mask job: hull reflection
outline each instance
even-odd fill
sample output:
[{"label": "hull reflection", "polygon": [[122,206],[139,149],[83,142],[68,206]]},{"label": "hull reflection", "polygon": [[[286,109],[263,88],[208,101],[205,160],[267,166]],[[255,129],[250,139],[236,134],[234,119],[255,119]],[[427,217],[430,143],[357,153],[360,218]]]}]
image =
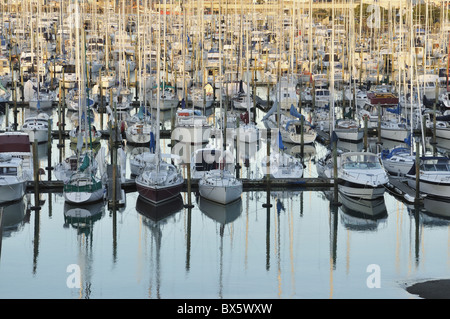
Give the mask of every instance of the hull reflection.
[{"label": "hull reflection", "polygon": [[146,217],[155,222],[162,220],[182,210],[183,208],[183,200],[181,194],[171,199],[160,204],[155,204],[148,201],[144,198],[139,195],[136,203],[136,209],[138,213]]},{"label": "hull reflection", "polygon": [[0,205],[0,230],[2,234],[1,237],[10,237],[13,232],[19,231],[24,222],[25,217],[26,213],[26,209],[25,196],[20,199],[16,201],[7,203],[7,204]]},{"label": "hull reflection", "polygon": [[386,207],[384,197],[368,200],[353,198],[340,193],[339,194],[339,202],[342,203],[341,210],[341,219],[347,229],[363,231],[372,230],[376,230],[381,222],[387,219],[388,216]]},{"label": "hull reflection", "polygon": [[87,205],[78,206],[67,202],[64,203],[64,217],[65,225],[70,225],[80,231],[91,228],[94,223],[102,218],[104,214],[105,210],[105,201],[100,201],[98,202]]},{"label": "hull reflection", "polygon": [[210,218],[221,224],[227,224],[232,222],[237,219],[240,215],[242,211],[242,200],[240,197],[236,200],[226,205],[218,204],[220,203],[213,202],[200,196],[198,198],[198,205],[203,214],[204,214]]},{"label": "hull reflection", "polygon": [[437,199],[429,197],[425,197],[423,201],[423,208],[421,212],[421,219],[425,226],[445,226],[450,224],[450,200]]}]

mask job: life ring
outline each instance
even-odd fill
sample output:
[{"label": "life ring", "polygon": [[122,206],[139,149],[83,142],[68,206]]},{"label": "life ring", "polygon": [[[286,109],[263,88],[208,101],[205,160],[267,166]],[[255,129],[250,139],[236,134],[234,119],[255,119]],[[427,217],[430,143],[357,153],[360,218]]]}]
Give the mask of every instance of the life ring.
[{"label": "life ring", "polygon": [[363,113],[362,119],[365,120],[369,121],[370,117],[366,112],[364,115]]}]

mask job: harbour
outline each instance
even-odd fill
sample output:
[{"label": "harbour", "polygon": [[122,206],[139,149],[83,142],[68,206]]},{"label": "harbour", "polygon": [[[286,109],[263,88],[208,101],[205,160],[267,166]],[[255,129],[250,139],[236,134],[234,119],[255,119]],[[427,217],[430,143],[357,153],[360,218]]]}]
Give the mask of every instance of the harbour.
[{"label": "harbour", "polygon": [[200,1],[71,1],[66,7],[62,1],[29,0],[2,3],[0,94],[0,299],[176,299],[182,312],[191,313],[201,308],[188,308],[189,300],[258,299],[264,300],[335,299],[419,299],[427,297],[410,289],[417,284],[447,280],[449,272],[450,138],[448,134],[449,14],[446,1],[406,2],[334,1]]}]

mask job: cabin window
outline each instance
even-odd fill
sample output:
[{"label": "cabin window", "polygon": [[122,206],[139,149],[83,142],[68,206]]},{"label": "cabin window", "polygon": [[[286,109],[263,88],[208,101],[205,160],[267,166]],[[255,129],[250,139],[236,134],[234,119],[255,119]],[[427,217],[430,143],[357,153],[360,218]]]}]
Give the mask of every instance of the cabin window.
[{"label": "cabin window", "polygon": [[16,176],[17,174],[17,168],[15,167],[3,167],[1,168],[0,169],[0,173],[1,175],[5,175]]}]

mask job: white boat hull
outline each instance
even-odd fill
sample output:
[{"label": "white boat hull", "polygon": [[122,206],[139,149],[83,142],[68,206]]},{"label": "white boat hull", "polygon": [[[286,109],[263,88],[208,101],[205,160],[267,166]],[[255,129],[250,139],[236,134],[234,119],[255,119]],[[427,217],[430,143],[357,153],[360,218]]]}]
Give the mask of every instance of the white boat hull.
[{"label": "white boat hull", "polygon": [[436,137],[439,137],[445,139],[450,139],[450,128],[436,128]]},{"label": "white boat hull", "polygon": [[27,130],[29,129],[23,129],[24,132],[28,133],[28,134],[30,138],[30,142],[33,143],[36,139],[37,143],[43,143],[48,141],[48,130],[39,130],[33,129]]},{"label": "white boat hull", "polygon": [[359,129],[342,129],[336,128],[335,130],[336,136],[337,134],[338,139],[342,140],[353,141],[359,141],[363,139],[364,135],[364,131],[363,131]]},{"label": "white boat hull", "polygon": [[404,129],[405,130],[399,129],[395,129],[381,128],[381,138],[383,138],[391,140],[398,141],[403,143],[410,133],[408,130]]},{"label": "white boat hull", "polygon": [[92,203],[100,200],[103,199],[104,193],[103,189],[100,189],[93,192],[65,192],[64,195],[65,201],[69,203],[77,204],[81,204]]},{"label": "white boat hull", "polygon": [[376,187],[368,186],[362,184],[360,185],[350,186],[348,185],[344,182],[343,184],[339,184],[338,187],[339,191],[343,194],[347,196],[352,197],[363,199],[373,199],[378,198],[383,196],[385,192],[385,187],[381,185]]},{"label": "white boat hull", "polygon": [[23,197],[25,193],[25,183],[24,181],[11,183],[12,182],[8,182],[2,181],[0,178],[0,203],[4,203],[8,202],[15,201]]},{"label": "white boat hull", "polygon": [[214,183],[210,185],[206,183],[204,179],[199,180],[199,192],[201,196],[207,199],[224,205],[232,202],[236,200],[241,196],[243,188],[242,187],[242,182],[238,181],[234,185],[230,185],[227,183],[221,184],[221,182]]},{"label": "white boat hull", "polygon": [[[450,193],[450,180],[447,182],[443,183],[439,183],[428,181],[421,179],[420,178],[419,185],[419,189],[420,193],[423,193],[429,195],[427,196],[437,197],[448,198]],[[409,186],[414,189],[416,189],[416,182],[415,177],[409,177],[407,181]]]}]

